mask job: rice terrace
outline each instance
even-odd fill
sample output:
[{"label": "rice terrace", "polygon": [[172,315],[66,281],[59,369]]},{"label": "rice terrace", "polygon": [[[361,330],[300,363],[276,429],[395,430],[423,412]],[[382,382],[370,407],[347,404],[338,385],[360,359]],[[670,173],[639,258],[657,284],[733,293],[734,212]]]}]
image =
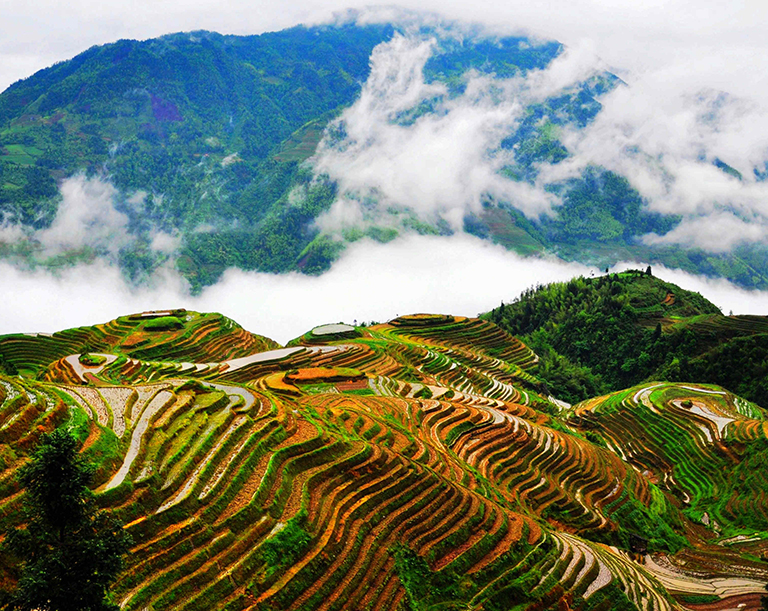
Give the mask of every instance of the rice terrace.
[{"label": "rice terrace", "polygon": [[[585,610],[758,609],[768,575],[768,479],[768,411],[711,383],[651,381],[571,405],[554,396],[538,375],[542,361],[528,346],[489,320],[421,313],[367,326],[333,324],[315,328],[284,346],[246,331],[223,315],[170,310],[125,316],[105,324],[45,334],[0,336],[3,375],[0,379],[0,526],[18,525],[23,494],[16,476],[43,434],[61,426],[73,432],[84,456],[96,465],[96,502],[121,522],[134,541],[123,572],[111,592],[123,610],[474,609]],[[17,570],[5,557],[2,568],[3,586],[13,585]]]}]

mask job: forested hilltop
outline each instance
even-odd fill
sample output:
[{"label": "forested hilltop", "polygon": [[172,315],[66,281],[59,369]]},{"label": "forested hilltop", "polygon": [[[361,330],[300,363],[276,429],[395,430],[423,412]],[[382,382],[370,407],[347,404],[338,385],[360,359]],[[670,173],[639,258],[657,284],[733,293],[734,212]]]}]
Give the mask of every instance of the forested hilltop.
[{"label": "forested hilltop", "polygon": [[[138,283],[163,263],[174,265],[196,290],[215,282],[228,267],[279,273],[295,270],[316,274],[326,270],[348,243],[367,237],[384,243],[403,233],[448,234],[455,230],[442,218],[425,218],[412,209],[384,206],[378,217],[338,234],[322,233],[315,222],[340,196],[337,183],[308,163],[324,136],[332,143],[345,138],[344,125],[335,123],[331,134],[325,128],[355,101],[370,74],[373,49],[397,36],[434,41],[422,75],[425,83],[444,85],[444,94],[396,113],[387,120],[405,129],[431,117],[438,117],[463,93],[472,74],[500,80],[521,77],[548,66],[564,52],[560,43],[490,35],[458,23],[418,27],[350,24],[297,28],[254,36],[225,36],[210,32],[177,33],[145,41],[123,40],[91,49],[18,82],[0,94],[0,215],[3,227],[16,229],[0,237],[0,256],[21,266],[57,268],[103,257],[119,265],[126,277]],[[768,287],[765,270],[768,251],[756,246],[718,255],[672,245],[647,246],[639,239],[646,234],[664,235],[681,221],[678,216],[653,213],[626,178],[598,166],[589,166],[582,175],[545,186],[563,204],[539,218],[525,216],[516,202],[485,197],[482,209],[465,216],[463,230],[523,254],[554,253],[563,258],[602,265],[633,258],[729,279],[748,287]],[[616,76],[603,72],[542,99],[528,100],[520,118],[490,153],[510,159],[498,174],[499,180],[537,185],[541,163],[558,164],[572,155],[561,140],[561,131],[589,126],[601,110],[601,96],[622,84]],[[115,210],[106,210],[84,227],[77,242],[53,245],[45,232],[57,218],[66,181],[77,176],[101,180],[115,189],[99,192]],[[119,240],[92,238],[112,222]]]},{"label": "forested hilltop", "polygon": [[768,404],[768,316],[724,316],[719,308],[701,296],[655,277],[650,268],[572,280],[528,289],[514,303],[504,304],[482,316],[521,338],[542,357],[538,375],[549,383],[555,393],[569,401],[576,402],[598,394],[653,380],[683,381],[702,380],[719,385],[762,405]]}]

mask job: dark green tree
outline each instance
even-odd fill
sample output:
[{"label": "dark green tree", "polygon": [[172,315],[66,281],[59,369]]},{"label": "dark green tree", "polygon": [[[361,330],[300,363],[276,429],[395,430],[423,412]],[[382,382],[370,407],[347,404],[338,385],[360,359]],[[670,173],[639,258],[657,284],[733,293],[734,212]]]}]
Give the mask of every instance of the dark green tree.
[{"label": "dark green tree", "polygon": [[104,512],[97,510],[92,492],[88,487],[92,480],[93,469],[77,451],[78,441],[63,428],[43,437],[31,460],[19,470],[19,479],[26,490],[24,505],[26,527],[13,529],[6,533],[3,550],[20,560],[17,589],[4,595],[1,608],[18,611],[102,611],[119,609],[109,600],[107,589],[123,568],[123,558],[130,544],[130,538],[116,521]]}]

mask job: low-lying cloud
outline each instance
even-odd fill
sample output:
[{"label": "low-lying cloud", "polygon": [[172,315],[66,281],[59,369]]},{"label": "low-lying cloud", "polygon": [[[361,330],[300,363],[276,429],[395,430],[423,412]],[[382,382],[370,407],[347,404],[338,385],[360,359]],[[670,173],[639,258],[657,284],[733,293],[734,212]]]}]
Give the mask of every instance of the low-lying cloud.
[{"label": "low-lying cloud", "polygon": [[141,240],[147,243],[149,249],[158,253],[171,254],[181,246],[180,236],[152,228],[144,231],[144,235],[132,230],[128,210],[132,208],[141,208],[146,193],[138,192],[126,197],[106,177],[88,177],[83,174],[78,174],[62,181],[59,188],[59,199],[56,213],[49,227],[37,230],[8,221],[0,223],[0,243],[13,244],[29,241],[36,250],[37,258],[42,259],[86,251],[115,263],[121,249],[135,245]]},{"label": "low-lying cloud", "polygon": [[[431,55],[440,52],[437,42],[406,26],[406,33],[376,48],[371,59],[372,71],[357,102],[342,114],[320,146],[314,161],[316,172],[331,175],[341,187],[336,207],[319,222],[322,229],[332,231],[346,225],[373,222],[388,223],[387,210],[407,208],[429,222],[441,216],[456,230],[467,213],[477,212],[488,198],[508,201],[530,217],[556,213],[560,201],[547,186],[580,176],[589,166],[600,166],[625,176],[644,198],[649,211],[682,216],[678,229],[664,236],[646,235],[646,244],[675,244],[720,253],[742,244],[762,242],[768,234],[768,122],[767,87],[747,88],[726,75],[736,69],[747,81],[761,83],[748,67],[749,49],[724,47],[717,56],[704,47],[700,58],[685,52],[635,71],[618,71],[626,82],[599,98],[604,108],[587,127],[564,126],[558,135],[571,155],[560,164],[539,163],[535,184],[506,179],[499,170],[514,163],[513,152],[499,148],[500,141],[515,130],[528,105],[558,95],[606,69],[595,40],[583,39],[573,44],[546,69],[529,72],[526,76],[500,80],[470,72],[465,74],[466,92],[452,98],[443,84],[425,82],[422,69]],[[385,10],[354,13],[356,19],[367,22],[394,19],[409,26],[414,14]],[[471,35],[488,35],[493,29],[474,28]],[[440,21],[429,15],[428,23],[440,31]]]},{"label": "low-lying cloud", "polygon": [[[523,290],[539,284],[601,273],[597,269],[556,260],[523,258],[499,247],[465,234],[447,240],[436,237],[411,236],[383,245],[365,240],[357,243],[323,276],[313,277],[297,274],[273,275],[230,269],[216,286],[206,288],[200,296],[190,296],[185,281],[169,268],[160,269],[149,284],[139,287],[127,285],[117,268],[101,261],[53,274],[47,271],[26,272],[0,261],[0,333],[25,332],[51,332],[65,328],[106,322],[118,316],[146,310],[182,307],[198,311],[220,311],[248,329],[284,343],[323,323],[385,321],[405,313],[428,312],[473,316],[516,298]],[[688,289],[698,291],[721,307],[725,312],[765,314],[768,310],[768,292],[744,291],[724,280],[709,280],[654,265],[654,274]],[[630,267],[645,267],[644,263],[617,265],[611,272]]]},{"label": "low-lying cloud", "polygon": [[501,141],[515,131],[528,105],[565,91],[597,72],[597,63],[591,50],[581,46],[565,52],[546,69],[532,71],[525,76],[501,80],[472,71],[465,73],[465,90],[457,96],[449,95],[447,86],[439,81],[426,82],[423,71],[427,60],[436,52],[437,40],[416,34],[396,35],[391,41],[376,46],[371,57],[371,71],[358,100],[331,125],[312,162],[316,173],[327,175],[339,183],[341,196],[335,207],[319,221],[320,228],[331,231],[345,224],[358,224],[360,220],[387,221],[384,211],[407,208],[429,222],[442,217],[456,230],[461,230],[464,215],[480,210],[483,200],[489,197],[510,202],[531,218],[550,212],[557,199],[541,185],[534,185],[505,178],[499,171],[514,162],[514,152],[500,148]]},{"label": "low-lying cloud", "polygon": [[[645,199],[651,211],[683,216],[682,226],[663,238],[664,242],[698,247],[711,252],[721,252],[741,243],[763,241],[768,233],[768,182],[762,182],[768,156],[768,107],[764,103],[708,89],[697,89],[699,81],[687,82],[690,89],[679,87],[665,88],[666,76],[651,73],[624,87],[619,87],[601,99],[604,107],[592,124],[582,130],[565,130],[562,140],[573,156],[559,165],[543,168],[542,179],[555,181],[579,175],[589,164],[600,165],[625,176]],[[710,240],[713,234],[719,234],[720,240]]]},{"label": "low-lying cloud", "polygon": [[447,240],[436,237],[409,236],[384,245],[365,240],[352,245],[326,275],[315,277],[298,274],[273,275],[229,269],[219,283],[204,290],[200,296],[191,296],[184,280],[167,267],[158,271],[150,284],[139,287],[127,286],[118,269],[102,261],[65,270],[56,275],[45,271],[25,272],[0,261],[0,333],[21,332],[49,332],[73,326],[94,324],[137,311],[178,307],[201,311],[221,311],[251,331],[285,342],[324,322],[385,321],[400,315],[418,312],[441,312],[471,316],[498,306],[501,300],[511,301],[517,293],[540,282],[566,279],[579,274],[589,274],[590,268],[577,264],[567,264],[554,260],[524,259],[497,246],[467,235]]},{"label": "low-lying cloud", "polygon": [[768,233],[768,229],[761,221],[749,223],[729,212],[723,211],[717,211],[707,216],[695,217],[688,217],[682,223],[665,235],[649,234],[643,236],[644,243],[651,245],[679,244],[685,247],[698,247],[714,253],[723,253],[731,251],[735,246],[748,242],[762,242]]},{"label": "low-lying cloud", "polygon": [[42,245],[48,255],[57,254],[86,247],[102,250],[114,255],[132,239],[127,233],[129,221],[128,216],[114,207],[114,202],[118,195],[118,191],[110,182],[97,178],[90,179],[81,175],[64,180],[60,188],[61,198],[55,218],[49,227],[35,233],[35,237]]}]

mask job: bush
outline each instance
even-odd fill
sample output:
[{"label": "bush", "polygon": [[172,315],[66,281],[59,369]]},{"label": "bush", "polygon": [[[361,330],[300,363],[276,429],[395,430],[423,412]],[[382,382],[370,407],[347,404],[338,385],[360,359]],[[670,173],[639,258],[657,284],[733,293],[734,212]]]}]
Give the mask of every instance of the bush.
[{"label": "bush", "polygon": [[175,316],[166,316],[148,320],[143,327],[145,331],[163,331],[182,329],[185,324]]}]

